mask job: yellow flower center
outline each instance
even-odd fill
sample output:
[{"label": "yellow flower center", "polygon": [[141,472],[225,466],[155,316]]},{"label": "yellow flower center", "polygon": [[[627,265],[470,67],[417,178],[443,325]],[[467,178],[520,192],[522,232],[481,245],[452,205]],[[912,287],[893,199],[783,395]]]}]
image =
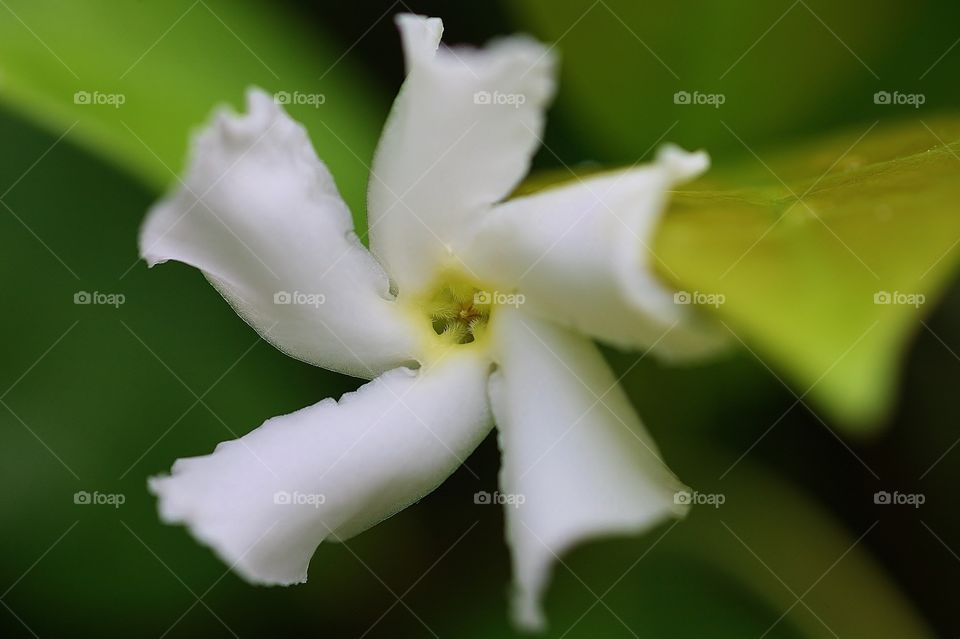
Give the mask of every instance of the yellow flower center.
[{"label": "yellow flower center", "polygon": [[491,313],[491,304],[484,294],[484,291],[469,284],[446,283],[435,291],[424,306],[434,332],[445,342],[451,344],[467,344],[475,342],[485,331]]},{"label": "yellow flower center", "polygon": [[475,350],[478,355],[484,356],[487,345],[487,335],[496,301],[490,291],[475,281],[454,270],[445,270],[433,286],[428,287],[424,293],[407,298],[404,305],[408,310],[415,325],[420,327],[426,361],[441,359],[451,348]]}]

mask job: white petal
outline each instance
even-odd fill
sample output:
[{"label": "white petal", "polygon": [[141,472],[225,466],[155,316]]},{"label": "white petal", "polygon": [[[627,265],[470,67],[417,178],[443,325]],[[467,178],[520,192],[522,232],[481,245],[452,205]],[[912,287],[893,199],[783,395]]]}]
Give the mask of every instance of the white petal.
[{"label": "white petal", "polygon": [[473,356],[457,354],[418,372],[403,368],[390,371],[337,401],[329,399],[286,416],[274,418],[240,439],[220,444],[211,455],[177,460],[171,475],[152,479],[149,487],[159,498],[160,516],[168,523],[185,523],[197,539],[208,545],[241,576],[254,584],[288,584],[305,582],[309,562],[317,546],[325,539],[343,541],[415,502],[434,489],[463,462],[490,429],[491,422],[485,390],[490,363]]},{"label": "white petal", "polygon": [[653,272],[648,246],[671,187],[704,171],[709,161],[705,153],[687,153],[675,147],[663,147],[654,164],[612,174],[606,174],[505,202],[477,224],[476,234],[457,253],[472,274],[503,292],[519,292],[524,295],[525,309],[622,348],[644,348],[657,344],[655,353],[668,357],[695,357],[710,351],[722,343],[720,332],[696,319],[685,306],[675,304],[673,293],[663,286]]},{"label": "white petal", "polygon": [[442,29],[440,20],[402,14],[396,19],[402,35],[408,74],[385,128],[375,157],[369,190],[369,215],[371,248],[403,290],[419,291],[433,277],[437,263],[451,259],[448,248],[470,221],[510,193],[526,173],[543,127],[543,112],[554,91],[554,58],[546,47],[524,36],[501,39],[480,50],[462,48],[437,50]]},{"label": "white petal", "polygon": [[150,266],[173,259],[198,267],[245,321],[284,353],[315,365],[366,378],[416,359],[409,323],[392,302],[388,277],[354,234],[351,216],[324,164],[317,158],[304,129],[288,117],[270,96],[256,89],[248,92],[249,112],[241,117],[222,110],[194,140],[191,161],[180,189],[152,208],[141,230],[140,252]]},{"label": "white petal", "polygon": [[598,350],[588,339],[510,308],[498,310],[491,324],[499,369],[491,376],[490,395],[502,452],[501,489],[505,494],[519,496],[520,506],[506,506],[507,541],[512,554],[515,588],[513,600],[515,621],[527,629],[542,629],[545,624],[541,604],[554,560],[576,544],[588,538],[612,534],[641,532],[669,517],[683,515],[686,507],[676,503],[675,494],[684,488],[664,464],[656,448]]}]

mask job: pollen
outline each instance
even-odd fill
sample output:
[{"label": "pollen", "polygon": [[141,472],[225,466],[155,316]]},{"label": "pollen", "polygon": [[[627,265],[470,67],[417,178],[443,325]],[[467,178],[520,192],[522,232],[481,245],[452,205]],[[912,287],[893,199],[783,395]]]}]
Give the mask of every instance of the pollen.
[{"label": "pollen", "polygon": [[467,344],[476,341],[485,329],[489,319],[491,306],[488,296],[482,290],[468,284],[447,284],[440,287],[425,306],[434,332],[445,341],[455,344]]}]

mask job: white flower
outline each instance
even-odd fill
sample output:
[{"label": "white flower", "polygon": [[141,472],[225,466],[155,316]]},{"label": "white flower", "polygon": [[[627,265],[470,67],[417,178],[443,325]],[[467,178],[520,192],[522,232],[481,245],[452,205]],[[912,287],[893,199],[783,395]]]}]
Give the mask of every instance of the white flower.
[{"label": "white flower", "polygon": [[223,112],[196,138],[183,186],[151,210],[140,234],[140,252],[150,266],[173,259],[195,266],[262,337],[292,357],[332,370],[373,380],[356,391],[271,420],[238,440],[221,443],[211,455],[177,460],[170,475],[150,480],[164,521],[184,524],[247,581],[260,584],[304,583],[310,558],[322,540],[344,541],[424,497],[452,473],[497,424],[503,458],[499,490],[515,498],[506,507],[507,536],[515,574],[514,613],[519,625],[542,628],[541,601],[555,557],[589,536],[640,532],[687,509],[673,497],[683,486],[668,470],[591,337],[628,349],[652,347],[665,356],[699,355],[714,341],[690,322],[649,269],[646,246],[671,186],[706,169],[707,155],[664,147],[655,163],[504,201],[525,175],[542,131],[545,108],[554,91],[554,61],[549,49],[525,37],[505,38],[483,49],[439,49],[441,20],[403,14],[398,18],[408,73],[378,147],[369,187],[370,252],[353,232],[350,213],[304,131],[265,93],[252,89],[246,116]]}]

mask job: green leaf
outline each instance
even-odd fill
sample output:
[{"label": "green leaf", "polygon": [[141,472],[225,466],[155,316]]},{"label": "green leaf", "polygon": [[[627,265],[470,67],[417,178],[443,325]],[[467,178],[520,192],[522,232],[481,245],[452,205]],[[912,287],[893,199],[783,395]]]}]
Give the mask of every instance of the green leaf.
[{"label": "green leaf", "polygon": [[364,199],[366,170],[382,120],[376,97],[358,78],[348,58],[340,59],[348,47],[325,40],[289,10],[274,4],[216,0],[120,3],[103,0],[67,3],[44,0],[5,0],[0,6],[0,100],[58,135],[69,129],[67,139],[88,147],[157,190],[167,186],[182,167],[190,130],[206,120],[213,107],[225,101],[241,107],[245,88],[256,84],[269,91],[323,97],[322,105],[301,104],[289,106],[292,116],[307,125],[315,144],[357,215]]},{"label": "green leaf", "polygon": [[782,370],[801,398],[808,393],[846,425],[863,430],[875,425],[894,400],[899,360],[910,338],[956,270],[960,232],[960,119],[938,119],[867,127],[778,154],[760,154],[744,167],[720,168],[675,197],[653,244],[665,277],[681,291],[722,294],[725,303],[709,309],[750,349],[772,368]]},{"label": "green leaf", "polygon": [[[762,152],[743,164],[714,166],[705,177],[675,193],[653,241],[654,266],[668,283],[705,303],[699,308],[724,323],[734,345],[743,346],[805,401],[810,396],[853,435],[876,430],[895,401],[900,361],[911,339],[954,275],[960,254],[960,118],[942,117],[881,125],[872,123],[780,152]],[[517,189],[515,195],[529,194],[572,179],[569,169],[537,173]]]},{"label": "green leaf", "polygon": [[[583,141],[605,161],[630,162],[661,137],[688,147],[710,149],[715,155],[728,149],[739,150],[737,142],[722,125],[721,117],[743,135],[769,138],[800,133],[845,121],[857,121],[873,108],[872,96],[887,65],[889,44],[918,17],[901,3],[874,3],[868,12],[855,4],[823,0],[740,0],[734,9],[726,0],[703,0],[696,2],[638,2],[634,0],[567,0],[513,0],[503,4],[518,17],[522,28],[551,43],[562,53],[560,103],[569,110]],[[674,94],[680,92],[722,95],[720,108],[706,104],[676,104]]]},{"label": "green leaf", "polygon": [[[797,628],[803,637],[821,639],[853,636],[921,639],[936,636],[914,606],[869,551],[871,543],[889,522],[873,519],[851,530],[844,527],[817,503],[763,466],[744,462],[720,482],[715,478],[730,462],[707,446],[695,446],[698,450],[687,450],[686,464],[697,457],[697,478],[684,473],[686,479],[698,480],[700,492],[723,497],[722,505],[699,505],[663,539],[664,551],[706,563],[734,580],[759,602],[779,611],[770,622],[768,636],[778,636],[785,626]],[[873,488],[865,485],[847,491],[873,507]]]}]

